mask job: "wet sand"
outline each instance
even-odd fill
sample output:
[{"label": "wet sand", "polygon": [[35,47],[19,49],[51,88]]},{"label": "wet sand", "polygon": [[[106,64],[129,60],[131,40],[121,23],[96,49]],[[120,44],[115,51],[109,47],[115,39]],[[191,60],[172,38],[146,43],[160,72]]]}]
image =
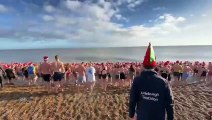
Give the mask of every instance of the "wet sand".
[{"label": "wet sand", "polygon": [[[110,87],[107,92],[103,92],[98,88],[91,94],[86,92],[80,93],[76,93],[76,88],[73,86],[69,86],[65,91],[58,94],[51,93],[49,94],[46,92],[43,86],[38,87],[36,86],[31,87],[5,86],[0,92],[0,120],[15,120],[13,119],[21,120],[60,120],[130,120],[128,117],[128,105],[129,89],[125,88],[118,88]],[[175,99],[175,120],[207,120],[208,116],[207,109],[212,107],[212,86],[207,87],[202,84],[192,84],[183,86],[173,87],[173,92]]]}]

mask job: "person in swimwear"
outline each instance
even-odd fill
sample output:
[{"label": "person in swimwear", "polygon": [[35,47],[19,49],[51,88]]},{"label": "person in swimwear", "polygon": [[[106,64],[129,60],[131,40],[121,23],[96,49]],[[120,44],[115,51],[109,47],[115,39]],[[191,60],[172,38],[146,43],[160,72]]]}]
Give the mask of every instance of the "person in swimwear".
[{"label": "person in swimwear", "polygon": [[58,93],[58,91],[61,87],[63,92],[63,89],[64,91],[63,86],[61,82],[64,76],[65,70],[63,62],[61,62],[58,55],[56,55],[55,58],[55,62],[52,63],[51,68],[53,72],[53,81],[55,82],[53,82],[55,86],[54,89],[55,87],[55,92]]},{"label": "person in swimwear", "polygon": [[197,72],[196,76],[199,81],[201,81],[202,71],[202,63],[199,63],[197,67]]},{"label": "person in swimwear", "polygon": [[51,89],[51,84],[50,80],[51,82],[51,77],[53,73],[52,74],[51,65],[48,61],[49,57],[48,59],[48,56],[44,56],[44,58],[43,56],[44,62],[40,64],[39,69],[39,73],[41,77],[42,77],[44,82],[45,82],[45,86],[48,92],[49,93]]},{"label": "person in swimwear", "polygon": [[18,81],[20,77],[21,80],[22,74],[22,70],[21,72],[20,66],[17,65],[19,64],[15,64],[14,69],[17,76]]},{"label": "person in swimwear", "polygon": [[198,69],[199,63],[197,62],[196,61],[193,67],[193,72],[194,74],[192,75],[197,77],[198,75]]},{"label": "person in swimwear", "polygon": [[158,73],[159,73],[162,66],[161,63],[155,67],[154,70]]},{"label": "person in swimwear", "polygon": [[179,75],[179,80],[182,80],[183,70],[183,65],[181,61],[180,64],[179,64],[181,68],[179,71],[180,77]]},{"label": "person in swimwear", "polygon": [[27,68],[29,80],[28,78],[28,84],[29,86],[36,83],[37,77],[36,70],[35,66],[31,63],[29,63],[29,67]]},{"label": "person in swimwear", "polygon": [[14,68],[13,70],[12,66],[7,66],[7,68],[5,70],[6,76],[8,80],[8,83],[6,84],[15,84],[11,82],[12,80],[16,78]]},{"label": "person in swimwear", "polygon": [[81,64],[81,66],[80,64],[76,70],[78,74],[77,79],[77,90],[79,93],[80,86],[84,85],[86,82],[86,71],[85,66],[83,61]]},{"label": "person in swimwear", "polygon": [[105,66],[103,66],[103,68],[101,72],[102,78],[101,82],[102,88],[105,92],[107,89],[108,84],[108,80],[107,67]]},{"label": "person in swimwear", "polygon": [[125,86],[126,81],[125,81],[127,77],[126,76],[126,72],[125,65],[120,66],[120,70],[119,68],[120,72],[120,86],[123,87]]},{"label": "person in swimwear", "polygon": [[191,77],[193,71],[191,67],[189,65],[185,64],[184,63],[183,71],[182,80],[185,81],[190,77]]},{"label": "person in swimwear", "polygon": [[116,86],[117,86],[119,79],[120,78],[119,75],[118,69],[116,64],[115,63],[112,69],[112,75],[113,85]]},{"label": "person in swimwear", "polygon": [[208,78],[207,79],[209,83],[212,82],[212,63],[210,62],[209,61],[208,70],[209,70],[208,74]]},{"label": "person in swimwear", "polygon": [[165,61],[164,66],[161,66],[160,71],[161,77],[162,77],[169,81],[170,83],[171,79],[170,72],[171,71],[168,66],[168,62],[166,62]]},{"label": "person in swimwear", "polygon": [[201,76],[200,81],[206,82],[206,78],[208,73],[208,69],[206,67],[204,62],[202,65],[201,72]]},{"label": "person in swimwear", "polygon": [[140,75],[141,67],[142,66],[136,65],[136,76],[139,76]]},{"label": "person in swimwear", "polygon": [[[190,61],[189,66],[193,71],[191,72],[194,73],[194,66]],[[193,75],[194,75],[194,74],[193,73]]]},{"label": "person in swimwear", "polygon": [[101,72],[103,68],[103,66],[102,68],[103,64],[99,64],[101,65],[98,65],[98,73],[97,71],[98,75],[98,81],[100,81],[101,83],[102,76]]},{"label": "person in swimwear", "polygon": [[111,78],[111,83],[113,87],[114,85],[115,80],[114,82],[115,78],[114,68],[114,64],[112,64],[111,67],[111,72],[110,70]]},{"label": "person in swimwear", "polygon": [[180,71],[182,71],[182,67],[179,65],[179,61],[175,61],[177,62],[173,65],[172,69],[173,71],[173,75],[176,82],[178,80],[179,82],[180,78]]},{"label": "person in swimwear", "polygon": [[110,64],[108,64],[107,67],[107,72],[108,80],[108,84],[112,85],[112,68]]},{"label": "person in swimwear", "polygon": [[131,64],[129,70],[129,87],[131,87],[133,79],[135,78],[136,71],[134,66],[132,65],[134,64]]},{"label": "person in swimwear", "polygon": [[28,67],[26,65],[22,68],[23,76],[24,74],[23,80],[28,80],[29,77],[27,69]]},{"label": "person in swimwear", "polygon": [[67,64],[65,68],[66,73],[65,71],[65,77],[66,79],[65,80],[67,84],[71,81],[72,74],[73,72],[72,73],[72,68],[70,64]]},{"label": "person in swimwear", "polygon": [[75,85],[77,85],[77,81],[78,75],[76,70],[77,68],[77,64],[74,64],[72,70],[72,78]]}]

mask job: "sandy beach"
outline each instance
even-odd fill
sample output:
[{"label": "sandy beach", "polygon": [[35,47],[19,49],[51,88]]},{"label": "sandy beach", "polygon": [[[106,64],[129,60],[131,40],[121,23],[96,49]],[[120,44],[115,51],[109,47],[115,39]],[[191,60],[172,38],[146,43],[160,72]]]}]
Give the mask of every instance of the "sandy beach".
[{"label": "sandy beach", "polygon": [[[86,92],[80,93],[76,93],[76,88],[73,86],[69,86],[65,91],[58,94],[51,93],[49,94],[46,92],[43,86],[35,86],[29,87],[25,86],[5,86],[0,92],[0,120],[15,120],[13,119],[23,120],[29,119],[36,120],[45,120],[49,119],[54,120],[130,120],[128,116],[128,105],[129,89],[125,88],[119,88],[109,87],[109,90],[106,92],[102,92],[97,85],[95,91],[91,94]],[[192,84],[181,86],[173,87],[173,92],[175,99],[175,120],[207,120],[209,116],[208,117],[207,109],[212,107],[212,90],[211,86],[206,86],[203,84],[194,83],[196,84]]]}]

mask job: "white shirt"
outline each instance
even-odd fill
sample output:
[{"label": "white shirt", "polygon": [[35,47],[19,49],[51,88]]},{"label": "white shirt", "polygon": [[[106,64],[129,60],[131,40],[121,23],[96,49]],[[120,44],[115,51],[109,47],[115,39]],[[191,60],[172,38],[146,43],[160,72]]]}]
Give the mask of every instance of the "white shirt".
[{"label": "white shirt", "polygon": [[89,67],[89,69],[88,67],[86,71],[87,77],[87,82],[94,82],[95,80],[95,73],[96,71],[94,67]]}]

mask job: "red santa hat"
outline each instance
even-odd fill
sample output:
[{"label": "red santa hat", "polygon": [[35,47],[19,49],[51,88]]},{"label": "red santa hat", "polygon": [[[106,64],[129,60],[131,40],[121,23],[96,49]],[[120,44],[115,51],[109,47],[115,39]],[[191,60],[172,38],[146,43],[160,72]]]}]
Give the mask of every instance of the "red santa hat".
[{"label": "red santa hat", "polygon": [[156,67],[157,63],[156,62],[156,58],[154,50],[152,45],[151,44],[150,42],[149,45],[147,49],[146,54],[144,58],[143,65],[145,67],[151,67],[149,68],[153,67]]},{"label": "red santa hat", "polygon": [[165,66],[169,65],[169,62],[165,62],[164,65]]},{"label": "red santa hat", "polygon": [[48,56],[44,56],[43,58],[45,61],[49,59],[49,57]]},{"label": "red santa hat", "polygon": [[28,65],[33,65],[33,63],[31,62],[29,62]]}]

